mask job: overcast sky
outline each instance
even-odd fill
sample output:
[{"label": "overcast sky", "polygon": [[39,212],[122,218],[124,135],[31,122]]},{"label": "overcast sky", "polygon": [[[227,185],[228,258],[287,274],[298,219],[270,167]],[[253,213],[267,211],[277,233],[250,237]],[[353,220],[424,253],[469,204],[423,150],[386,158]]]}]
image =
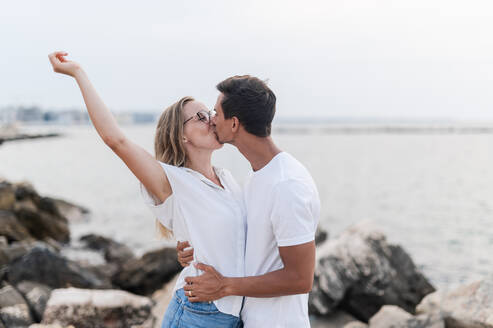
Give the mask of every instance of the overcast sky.
[{"label": "overcast sky", "polygon": [[184,95],[191,95],[212,107],[217,96],[216,84],[224,78],[237,74],[251,74],[268,80],[278,98],[278,115],[284,117],[343,117],[493,119],[493,1],[457,0],[404,0],[384,1],[362,0],[289,1],[285,0],[222,1],[96,1],[21,0],[0,2],[0,107],[8,105],[39,105],[46,109],[83,108],[83,101],[74,81],[51,71],[47,56],[53,50],[66,50],[72,59],[82,64],[107,104],[112,110],[159,111]]}]

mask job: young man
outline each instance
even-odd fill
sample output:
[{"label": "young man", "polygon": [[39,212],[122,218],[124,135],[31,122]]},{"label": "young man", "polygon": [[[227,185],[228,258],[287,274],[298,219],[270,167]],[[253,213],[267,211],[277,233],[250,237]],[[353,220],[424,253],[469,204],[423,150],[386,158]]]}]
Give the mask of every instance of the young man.
[{"label": "young man", "polygon": [[[246,157],[252,166],[253,173],[243,189],[247,214],[247,228],[245,258],[245,277],[241,278],[224,277],[212,267],[202,264],[196,264],[197,268],[203,270],[204,274],[198,277],[188,277],[185,292],[191,302],[209,301],[230,295],[246,296],[241,315],[246,328],[277,327],[310,327],[308,315],[308,292],[312,289],[315,261],[315,248],[314,237],[320,213],[320,203],[317,189],[313,180],[306,168],[290,155],[277,147],[270,136],[272,122],[275,112],[276,97],[267,85],[257,78],[249,76],[234,76],[219,83],[217,87],[220,92],[215,106],[216,116],[212,121],[219,143],[231,143]],[[182,263],[188,262],[191,258],[192,251],[182,251],[185,245],[179,245],[179,256]]]}]

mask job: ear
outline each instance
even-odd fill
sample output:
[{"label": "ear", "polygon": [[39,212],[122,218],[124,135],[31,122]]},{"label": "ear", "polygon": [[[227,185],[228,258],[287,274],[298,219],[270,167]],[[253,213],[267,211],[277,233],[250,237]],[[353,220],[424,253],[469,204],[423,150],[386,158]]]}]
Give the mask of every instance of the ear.
[{"label": "ear", "polygon": [[232,132],[235,133],[239,130],[239,127],[240,123],[238,118],[234,116],[233,118],[232,116]]}]

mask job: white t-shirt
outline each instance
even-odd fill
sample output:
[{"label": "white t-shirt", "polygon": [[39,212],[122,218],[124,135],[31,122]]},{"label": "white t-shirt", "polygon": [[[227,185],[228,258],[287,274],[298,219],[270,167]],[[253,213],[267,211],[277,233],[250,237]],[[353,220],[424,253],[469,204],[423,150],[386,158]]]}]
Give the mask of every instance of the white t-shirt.
[{"label": "white t-shirt", "polygon": [[[245,266],[246,276],[257,276],[283,268],[283,264],[279,254],[278,247],[297,245],[313,241],[320,214],[320,201],[316,186],[311,176],[304,166],[289,154],[282,152],[274,157],[268,164],[259,170],[252,173],[244,188],[244,194],[247,213],[247,236],[245,260]],[[246,328],[297,328],[310,327],[308,312],[308,293],[272,298],[257,298],[247,297],[242,313],[242,317]]]},{"label": "white t-shirt", "polygon": [[[188,241],[194,249],[194,262],[200,262],[212,266],[224,276],[237,277],[243,277],[245,273],[244,268],[244,260],[246,225],[246,214],[242,197],[242,191],[228,170],[213,167],[224,189],[212,182],[200,173],[188,168],[171,166],[160,162],[169,180],[173,193],[162,203],[156,206],[154,199],[142,183],[140,183],[141,194],[146,204],[161,223],[172,231],[177,240]],[[238,316],[241,308],[242,297],[236,296],[228,296],[213,302],[220,312]],[[174,290],[182,288],[186,283],[183,279],[188,276],[197,276],[203,273],[191,264],[181,271]]]}]

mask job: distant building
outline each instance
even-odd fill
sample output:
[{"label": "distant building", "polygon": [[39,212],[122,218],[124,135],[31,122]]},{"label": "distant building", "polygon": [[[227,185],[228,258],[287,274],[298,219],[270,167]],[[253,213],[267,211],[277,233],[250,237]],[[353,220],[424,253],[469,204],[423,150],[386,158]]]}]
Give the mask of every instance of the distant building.
[{"label": "distant building", "polygon": [[10,125],[15,123],[16,121],[16,110],[14,107],[10,106],[11,107],[7,107],[0,109],[0,127]]},{"label": "distant building", "polygon": [[[60,111],[58,110],[54,110],[42,111],[38,106],[24,107],[15,107],[11,106],[0,109],[0,126],[11,125],[17,123],[31,123],[71,125],[91,124],[90,117],[86,110],[73,109]],[[113,113],[118,123],[127,125],[136,124],[144,124],[156,122],[157,114],[152,112],[130,112],[117,112]]]},{"label": "distant building", "polygon": [[133,122],[136,124],[154,123],[157,119],[157,114],[155,113],[141,113],[137,112],[133,114]]},{"label": "distant building", "polygon": [[43,120],[43,114],[42,110],[38,107],[34,106],[30,107],[19,107],[16,112],[16,119],[17,121],[26,122],[38,122]]}]

